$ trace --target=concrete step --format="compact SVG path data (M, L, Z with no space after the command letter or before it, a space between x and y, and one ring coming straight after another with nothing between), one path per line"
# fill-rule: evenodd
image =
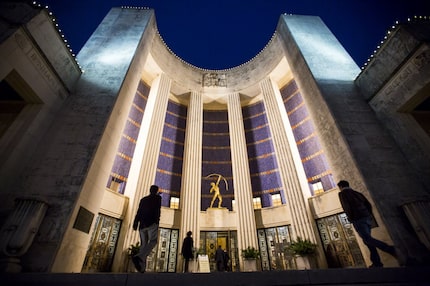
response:
M110 286L161 286L184 285L191 286L195 285L210 286L262 286L301 285L321 285L328 286L332 285L343 286L349 285L406 286L412 285L417 286L430 286L430 267L408 268L353 269L333 269L274 271L266 272L234 272L196 273L79 273L22 273L14 274L4 273L0 274L0 284L4 286L33 285L42 286L93 286L97 285Z

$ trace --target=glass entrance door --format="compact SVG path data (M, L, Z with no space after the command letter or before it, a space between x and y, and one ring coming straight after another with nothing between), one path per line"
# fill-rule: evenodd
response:
M237 237L236 231L214 231L208 232L202 231L204 232L200 232L200 242L199 253L208 255L211 273L217 271L217 267L215 257L215 253L219 245L227 254L229 259L226 265L226 271L238 271L239 262L238 260Z
M354 233L352 224L348 221L346 213L339 214L327 217L317 220L317 224L324 248L329 268L350 267L365 267L365 263L356 239Z
M289 226L280 226L276 227L263 229L258 229L257 234L258 232L259 245L261 254L262 270L282 270L295 269L295 265L293 260L293 256L289 255L285 250L291 242L290 231Z
M146 270L149 272L176 272L177 251L178 243L179 229L173 229L159 228L158 244L154 248L150 254L147 259L147 266Z
M99 214L96 219L95 225L82 269L82 272L107 272L111 271L111 267L115 250L121 222L120 220L101 214Z

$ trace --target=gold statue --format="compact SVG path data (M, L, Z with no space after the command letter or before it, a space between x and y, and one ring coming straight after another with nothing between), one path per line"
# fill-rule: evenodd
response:
M220 193L219 184L221 180L222 177L226 185L226 190L228 190L228 187L226 179L221 175L219 174L211 174L207 176L205 177L207 178L213 176L218 176L218 178L216 182L217 183L213 182L210 183L211 185L210 193L214 193L213 197L211 201L210 208L212 208L214 203L217 198L218 200L218 208L221 208L222 201L222 197Z

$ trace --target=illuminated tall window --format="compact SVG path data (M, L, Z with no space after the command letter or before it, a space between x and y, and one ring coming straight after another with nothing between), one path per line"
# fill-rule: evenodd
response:
M253 200L253 205L254 209L260 209L262 208L261 199L260 197L254 197Z
M272 206L281 206L282 204L281 195L279 194L274 194L270 197L272 197Z
M321 182L314 182L316 183L312 183L312 185L313 191L315 195L320 194L324 192L324 190L323 186Z
M179 198L177 197L171 197L170 200L170 208L175 209L179 209Z

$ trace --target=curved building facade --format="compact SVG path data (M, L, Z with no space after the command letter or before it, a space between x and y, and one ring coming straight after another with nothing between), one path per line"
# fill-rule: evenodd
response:
M231 271L246 271L241 251L250 246L261 252L259 270L285 270L298 268L293 255L285 249L297 237L306 238L318 245L313 267L364 267L370 263L368 252L348 221L339 203L336 182L344 178L372 202L378 227L372 232L382 241L395 244L406 256L398 261L383 255L385 266L397 266L408 261L422 262L429 249L413 230L413 218L405 219L408 207L426 221L425 210L429 200L428 180L408 166L420 164L422 174L429 174L428 136L419 125L426 120L407 121L420 131L418 150L425 157L404 156L406 145L396 141L396 130L386 130L391 121L378 113L378 93L387 83L372 76L372 65L361 71L320 18L313 16L281 15L272 39L258 55L242 65L224 70L209 70L193 66L183 61L166 46L158 32L154 10L139 8L112 8L75 59L65 49L47 11L36 6L27 8L32 15L22 26L4 37L0 51L6 63L1 69L4 88L11 88L20 100L22 107L5 125L0 142L10 152L0 151L3 160L1 184L9 188L1 193L2 202L3 244L12 249L11 237L25 237L28 248L20 255L4 254L8 271L63 272L134 271L127 250L139 241L139 234L131 228L140 199L148 193L152 183L160 187L162 202L159 241L148 261L147 272L182 272L181 243L187 232L192 230L197 253L208 255L210 272L215 270L214 252L219 245L229 253ZM23 221L35 217L29 223L38 234L33 236L9 230L14 217ZM426 45L420 54L404 56L411 60L429 52ZM412 109L425 106L426 98L422 96ZM211 191L212 184L217 184L220 192L218 197ZM20 208L39 209L24 213ZM428 85L423 76L420 88ZM22 7L10 7L14 11L22 11ZM191 268L198 271L198 260ZM375 86L374 91L360 86Z

